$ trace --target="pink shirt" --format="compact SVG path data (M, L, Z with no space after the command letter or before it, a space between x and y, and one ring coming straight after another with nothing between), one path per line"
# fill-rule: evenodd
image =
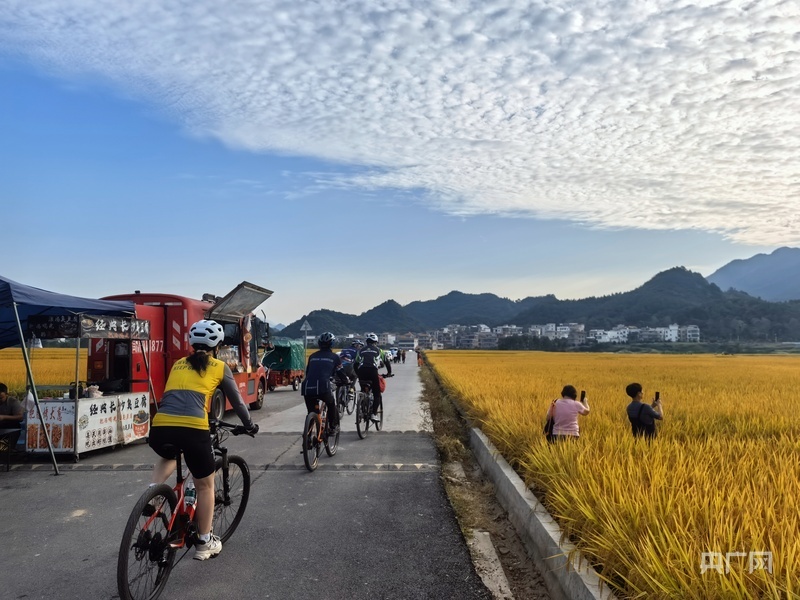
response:
M579 436L578 415L583 415L589 412L580 402L567 398L562 398L557 400L553 406L554 425L553 432L554 435L564 435Z

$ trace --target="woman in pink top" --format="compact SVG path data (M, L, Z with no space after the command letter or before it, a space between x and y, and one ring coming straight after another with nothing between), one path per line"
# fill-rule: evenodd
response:
M549 408L547 416L554 416L553 436L551 440L577 439L579 435L578 415L585 415L589 414L590 410L587 399L583 396L580 402L576 400L577 396L577 391L575 387L571 385L565 385L561 393L562 397L554 401Z

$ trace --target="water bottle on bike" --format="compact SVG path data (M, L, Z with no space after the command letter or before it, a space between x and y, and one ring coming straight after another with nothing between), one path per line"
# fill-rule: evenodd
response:
M185 490L184 503L187 507L191 507L195 505L197 500L197 494L193 479L189 477L186 484Z

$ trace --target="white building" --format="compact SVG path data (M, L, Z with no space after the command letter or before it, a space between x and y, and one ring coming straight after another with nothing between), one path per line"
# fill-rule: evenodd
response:
M495 327L491 331L496 335L502 337L516 336L520 336L524 334L524 329L515 325L503 325Z

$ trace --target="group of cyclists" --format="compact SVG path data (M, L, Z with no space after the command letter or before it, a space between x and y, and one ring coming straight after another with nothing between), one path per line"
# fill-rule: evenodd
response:
M392 375L391 363L385 351L378 346L378 336L374 333L368 333L365 343L358 339L352 341L350 346L337 354L332 351L336 338L331 332L324 332L317 339L319 350L309 357L301 390L308 412L316 412L318 400L324 400L328 409L328 418L333 435L339 430L339 415L335 405L335 399L329 383L333 380L338 385L353 385L357 380L370 382L373 393L373 403L370 409L372 419L377 419L377 413L382 401L379 368L386 367L388 377Z
M201 320L191 326L188 340L195 352L173 364L158 411L153 420L148 443L161 459L154 466L151 486L165 482L175 469L177 453L182 451L188 469L192 475L197 492L196 510L198 537L194 559L203 560L216 556L222 550L222 541L211 532L213 518L215 457L210 442L209 416L212 398L216 389L220 386L244 426L245 433L253 435L260 429L252 420L247 406L238 390L228 365L217 358L217 352L224 337L224 327L212 320ZM308 412L317 412L317 400L323 399L328 407L328 417L334 433L339 429L339 418L330 384L332 380L342 385L352 385L358 380L371 382L373 393L372 418L377 419L377 412L382 402L379 374L379 367L387 368L387 376L392 376L391 361L378 344L378 335L369 332L365 343L355 340L338 354L332 352L336 337L328 331L318 337L318 350L309 357L301 390Z
M401 363L399 362L405 363L406 355L406 349L400 349L398 350L394 350L394 354L392 356L392 362L397 363Z

